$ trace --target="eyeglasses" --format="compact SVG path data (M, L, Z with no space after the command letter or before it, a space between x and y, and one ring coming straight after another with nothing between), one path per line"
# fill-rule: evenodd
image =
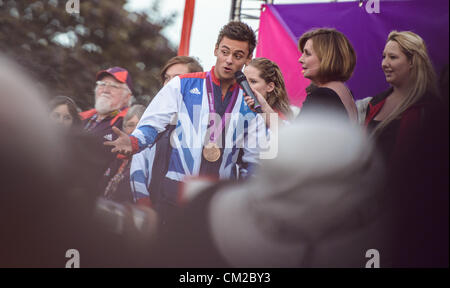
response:
M102 88L106 87L110 87L114 89L127 89L127 88L118 84L112 83L111 82L97 81L96 84L98 87L102 87Z

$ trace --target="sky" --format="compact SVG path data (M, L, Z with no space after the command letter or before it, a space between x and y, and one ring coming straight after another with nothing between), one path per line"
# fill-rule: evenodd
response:
M194 19L191 34L189 56L194 56L198 58L205 70L209 70L215 63L214 50L216 40L221 27L228 23L231 11L231 0L195 0ZM152 15L150 8L155 1L159 1L160 12L161 16L165 16L172 14L173 12L177 13L174 23L163 29L162 34L169 40L173 47L178 47L181 36L182 24L185 0L128 0L126 7L129 11L148 12L152 18L161 17L158 15ZM304 3L321 2L332 2L328 0L274 0L274 4ZM259 8L262 2L254 1L243 1L243 5L248 8ZM242 19L242 21L248 24L257 32L259 20L254 20ZM248 11L248 13L259 17L259 10Z

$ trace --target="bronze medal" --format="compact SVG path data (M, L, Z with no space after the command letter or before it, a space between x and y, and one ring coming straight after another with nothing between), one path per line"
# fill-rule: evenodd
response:
M218 161L221 156L221 151L218 144L215 142L219 135L224 132L225 124L225 115L231 112L237 100L240 89L235 89L233 93L232 92L232 97L225 110L225 112L221 119L220 123L215 123L215 121L211 118L211 114L216 113L214 102L214 97L213 82L211 76L211 72L207 72L206 82L209 110L209 121L207 134L208 144L204 145L203 149L202 154L205 159L210 162L214 162ZM217 124L222 124L218 127L214 127L219 125Z
M221 152L219 147L217 144L213 142L209 142L208 144L204 146L203 151L203 155L206 160L210 162L214 162L218 160L220 157L221 156Z

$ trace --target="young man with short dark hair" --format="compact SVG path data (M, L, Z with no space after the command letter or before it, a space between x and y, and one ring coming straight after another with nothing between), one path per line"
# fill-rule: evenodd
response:
M158 134L164 131L173 117L177 116L177 126L171 138L173 148L171 152L168 171L161 184L162 189L160 214L165 219L165 211L177 205L178 193L181 184L188 176L204 176L216 179L229 179L236 175L236 163L241 150L244 170L250 171L257 162L259 155L259 145L247 145L256 141L258 133L265 132L264 121L253 112L246 104L243 98L243 93L235 79L235 72L241 71L244 65L250 62L256 43L256 38L252 29L247 25L241 22L230 22L222 28L215 46L216 65L208 72L186 74L176 77L160 90L148 107L136 130L129 136L115 128L115 132L119 135L118 140L105 142L105 145L114 146L111 152L119 152L125 154L133 154L153 144Z

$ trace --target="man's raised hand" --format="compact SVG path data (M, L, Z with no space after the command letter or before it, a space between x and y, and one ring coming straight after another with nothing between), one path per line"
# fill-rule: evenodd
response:
M113 149L110 151L113 153L117 152L126 155L131 155L132 151L132 144L130 138L130 136L122 131L116 127L112 127L113 132L119 137L116 140L112 141L105 141L103 144L107 146L113 146Z

